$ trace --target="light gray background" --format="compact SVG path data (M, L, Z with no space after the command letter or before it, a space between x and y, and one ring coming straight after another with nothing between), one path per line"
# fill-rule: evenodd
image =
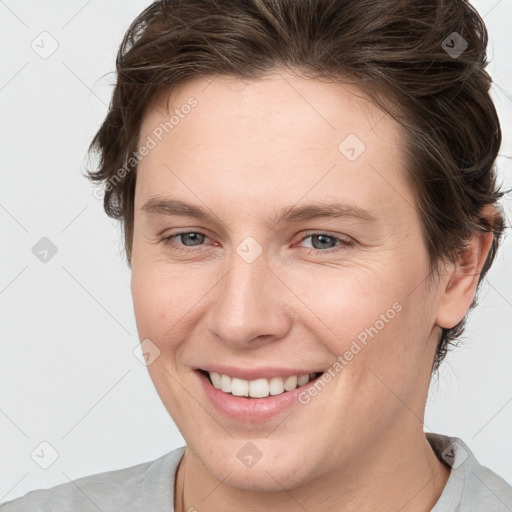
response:
M129 286L130 273L123 257L120 227L103 213L102 202L92 195L93 186L80 173L86 164L86 148L105 114L110 99L115 57L121 38L133 18L149 3L145 0L40 2L21 0L0 1L0 138L2 145L0 203L1 242L0 287L1 356L0 363L0 502L12 499L32 489L48 487L86 475L149 461L185 443L160 401L145 368L132 353L138 342ZM512 241L508 236L480 294L480 304L471 316L463 346L449 356L443 365L440 379L431 388L424 429L463 438L481 461L512 483L512 271ZM499 157L500 174L507 187L512 187L512 77L511 40L512 0L481 0L474 2L490 30L489 69L495 81L492 93L499 111L505 140ZM47 263L41 262L31 250L42 237L48 237L59 250ZM40 53L51 49L58 42L56 52L44 59L32 49L31 43ZM512 219L512 196L503 202L508 218ZM55 450L59 456L46 470L41 467L52 462Z

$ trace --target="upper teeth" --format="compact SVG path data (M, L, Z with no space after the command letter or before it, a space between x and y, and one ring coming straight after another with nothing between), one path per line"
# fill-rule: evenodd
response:
M236 396L241 396L257 398L263 398L272 395L277 395L286 391L290 391L309 382L310 378L314 378L315 373L307 374L302 374L297 376L281 377L274 377L270 379L262 378L250 381L229 376L213 372L208 372L214 387L226 393L230 393Z

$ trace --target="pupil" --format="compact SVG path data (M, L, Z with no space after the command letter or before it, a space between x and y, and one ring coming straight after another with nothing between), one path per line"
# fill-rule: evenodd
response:
M192 241L194 241L194 237L197 243L191 245L199 245L202 240L200 237L204 236L198 233L183 233L185 234L181 234L182 243L185 241L183 240L187 240L187 237L192 238ZM187 245L185 242L184 245ZM199 239L197 238L198 236L199 238Z
M324 235L314 235L312 238L313 245L315 249L321 248L325 248L325 243L329 244L329 240L332 240L332 237ZM320 244L320 247L315 247L316 244L314 242L315 239L321 239L325 240L322 242L321 240ZM327 242L325 241L326 239L327 241Z

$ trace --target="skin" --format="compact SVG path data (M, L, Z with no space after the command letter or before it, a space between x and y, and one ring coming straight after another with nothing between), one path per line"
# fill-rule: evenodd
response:
M457 264L443 264L439 278L430 279L427 254L413 192L405 180L401 142L405 138L400 126L366 98L357 87L304 79L282 70L259 80L247 81L225 76L213 80L194 79L158 99L146 113L139 137L142 144L158 125L192 96L199 102L140 162L136 185L131 289L140 340L150 339L161 352L147 368L160 396L188 445L179 467L175 489L175 510L224 511L254 510L277 511L424 511L434 507L448 478L450 468L438 460L424 436L423 417L435 348L442 329L454 326L465 316L474 295L479 273L492 240L492 235L476 233ZM298 404L263 423L246 423L226 418L216 410L204 393L193 369L213 362L245 367L329 368L353 341L397 302L402 308L307 405ZM293 223L275 224L276 215L287 206L336 200L370 210L378 219L371 223L352 218L323 218ZM140 209L154 195L176 198L207 209L219 217L215 223L182 216L154 215ZM355 161L349 161L337 148L348 134L355 134L367 147ZM249 235L259 243L263 253L250 264L235 249ZM236 454L249 440L263 454L253 467L245 467ZM161 240L181 230L207 235L199 240L178 236L167 247ZM301 238L325 232L353 241L352 246L340 246L335 239Z

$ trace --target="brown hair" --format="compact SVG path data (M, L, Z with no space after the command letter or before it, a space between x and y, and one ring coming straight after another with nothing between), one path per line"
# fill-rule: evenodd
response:
M479 284L493 262L504 227L504 218L498 202L504 193L497 188L494 164L501 142L501 132L498 117L489 93L491 78L485 70L488 35L483 20L466 0L165 0L154 2L135 19L124 36L116 60L117 80L108 113L88 150L99 154L99 170L87 173L90 179L104 185L104 207L107 215L122 221L127 259L130 266L133 234L134 197L138 157L137 148L140 127L148 105L164 90L170 91L188 79L221 75L252 79L261 77L279 68L288 69L303 77L348 82L358 85L382 108L404 126L407 139L403 141L408 177L417 199L431 270L437 272L437 264L462 250L468 237L477 230L493 231L493 244L479 278ZM433 366L435 371L449 348L464 330L465 317L458 325L442 331ZM491 204L497 206L495 217L482 217L482 207Z

